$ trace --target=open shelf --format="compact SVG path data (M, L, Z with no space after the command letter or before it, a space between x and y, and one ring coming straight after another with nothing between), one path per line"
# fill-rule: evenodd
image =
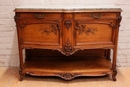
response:
M106 58L102 56L103 57L94 56L96 57L89 57L91 56L85 57L76 57L72 56L68 57L64 56L64 57L62 56L60 57L44 57L34 58L30 58L27 60L26 60L24 64L25 68L25 72L28 72L26 73L31 75L38 76L58 76L55 74L67 74L71 75L76 74L80 74L77 76L101 76L106 75L111 73L111 61L106 59ZM59 77L61 77L60 75ZM76 75L75 77L77 77Z

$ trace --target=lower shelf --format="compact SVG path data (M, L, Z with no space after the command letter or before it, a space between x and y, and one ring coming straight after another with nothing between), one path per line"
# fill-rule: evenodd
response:
M31 75L36 76L57 76L62 78L66 80L71 80L75 78L75 77L84 76L104 76L102 75L112 74L111 68L112 66L111 61L106 59L105 57L77 57L71 56L73 57L69 56L71 57L53 57L31 58L27 59L24 64L24 68L25 68L22 72L22 73Z

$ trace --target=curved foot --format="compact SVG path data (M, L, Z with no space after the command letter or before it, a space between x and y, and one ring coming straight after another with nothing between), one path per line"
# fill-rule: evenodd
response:
M116 79L117 78L113 77L113 81L116 81Z
M22 73L21 69L19 72L20 76L20 79L18 80L22 81L25 75L26 74Z
M23 81L23 76L20 76L20 79L18 80Z
M116 78L117 72L118 71L114 70L112 76L113 81L116 81Z

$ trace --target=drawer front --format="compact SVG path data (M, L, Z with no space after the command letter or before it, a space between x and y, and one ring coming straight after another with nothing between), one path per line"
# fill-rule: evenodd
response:
M41 45L39 44L43 45L56 46L61 46L61 39L60 35L61 31L61 27L60 29L61 25L60 24L52 23L51 24L47 23L43 24L45 23L37 24L37 23L35 24L28 24L21 29L22 35L22 43L25 44L31 44L36 45L34 44L39 45L37 44Z
M20 19L49 19L47 20L54 19L58 19L62 17L63 16L59 13L46 13L42 12L44 13L41 12L39 13L20 13L19 16Z
M75 19L108 19L117 18L117 14L115 13L75 13L74 16Z
M117 22L110 20L109 22L109 20L105 22L106 21L91 21L93 22L89 21L81 21L80 19L80 22L75 22L75 27L74 31L75 35L75 45L83 45L81 46L86 45L94 44L99 45L114 45L115 33L115 29L116 31L115 27L117 26L113 26L115 25L113 24Z

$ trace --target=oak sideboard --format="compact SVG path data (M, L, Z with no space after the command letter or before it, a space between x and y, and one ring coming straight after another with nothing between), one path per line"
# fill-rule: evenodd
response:
M98 76L111 75L112 80L116 82L116 73L117 75L116 64L117 51L118 41L118 35L121 18L121 8L110 6L98 6L100 7L92 6L67 6L49 5L27 6L26 5L15 8L15 16L14 18L16 23L18 38L19 53L20 67L20 80L22 80L26 74L34 76L52 76L52 77L56 76L61 78L65 80L71 80L77 77L86 76Z

